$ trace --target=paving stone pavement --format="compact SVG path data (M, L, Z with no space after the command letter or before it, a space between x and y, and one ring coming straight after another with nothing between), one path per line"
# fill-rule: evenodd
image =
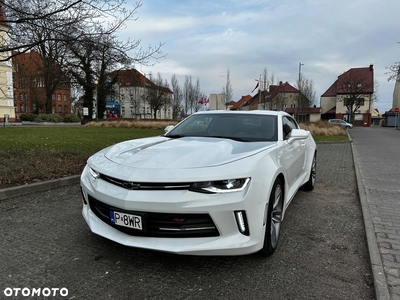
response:
M352 147L360 197L364 218L376 293L377 300L389 299L400 300L400 130L392 128L380 127L373 127L369 128L354 128L348 131L352 141Z
M362 208L374 282L375 291L377 300L400 300L400 130L382 127L360 128L349 129L350 143L318 143L318 150L328 154L318 157L318 165L323 167L318 168L318 178L322 178L330 187L339 187L351 182L351 176L354 176L353 167L355 168L360 199ZM70 178L52 181L52 184L46 183L33 184L26 188L13 188L0 191L0 200L45 189L44 184L50 188L55 187L57 184L61 186L78 182L80 176L73 176Z

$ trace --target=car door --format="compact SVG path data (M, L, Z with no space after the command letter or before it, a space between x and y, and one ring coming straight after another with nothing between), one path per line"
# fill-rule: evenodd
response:
M304 168L306 153L306 140L294 140L290 139L290 134L293 129L299 129L299 127L294 119L288 116L284 116L282 120L283 129L284 149L281 156L281 161L284 167L287 171L287 178L290 185L292 185L297 178L304 172Z

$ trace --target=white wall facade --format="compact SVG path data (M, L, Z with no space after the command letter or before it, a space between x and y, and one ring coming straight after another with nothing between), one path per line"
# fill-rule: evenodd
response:
M122 87L116 86L117 95L116 100L120 105L121 109L120 113L122 118L145 119L154 119L154 113L151 109L149 104L144 99L143 95L146 95L147 88L138 86L134 86ZM156 114L156 119L172 119L172 107L162 107ZM172 100L173 94L169 94Z

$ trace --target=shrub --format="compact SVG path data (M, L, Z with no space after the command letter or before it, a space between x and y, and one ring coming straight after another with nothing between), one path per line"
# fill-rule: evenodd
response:
M71 123L80 122L81 120L78 115L74 114L71 114L63 116L63 122L67 123Z
M36 115L35 119L34 117L34 122L49 122L56 123L63 122L63 117L57 114L39 114L41 115Z
M150 120L152 121L146 120L138 120L130 121L126 120L123 120L119 121L110 121L90 122L88 123L84 126L91 127L109 127L126 128L149 129L164 129L166 126L171 125L176 125L177 123L178 122L172 120L170 121L162 121Z
M313 135L332 136L345 136L347 135L347 131L340 125L334 124L327 121L320 120L314 123L300 123L300 127L303 129L310 131Z
M19 117L21 121L28 121L33 122L36 116L37 115L31 114L21 114Z
M64 116L56 114L21 114L19 118L20 118L21 121L39 122L48 122L57 123L62 122L69 123L80 122L81 120L78 115L73 114L65 115Z

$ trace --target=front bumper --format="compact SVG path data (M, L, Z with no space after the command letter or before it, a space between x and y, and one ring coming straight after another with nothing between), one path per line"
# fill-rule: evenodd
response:
M127 190L104 181L91 178L85 169L81 177L81 184L83 199L83 207L82 214L92 232L116 242L127 246L179 254L198 255L241 255L254 253L262 248L264 240L264 215L266 203L260 200L260 188L255 180L251 182L247 189L239 192L223 194L207 194L192 192L187 190L153 191ZM196 215L209 216L211 223L216 229L199 235L186 235L173 234L168 237L164 235L157 235L144 233L134 234L127 232L126 228L110 224L105 217L94 211L95 207L91 204L94 200L108 207L125 212L165 215L172 214L196 216ZM235 215L235 211L245 212L248 235L239 231L238 219Z

